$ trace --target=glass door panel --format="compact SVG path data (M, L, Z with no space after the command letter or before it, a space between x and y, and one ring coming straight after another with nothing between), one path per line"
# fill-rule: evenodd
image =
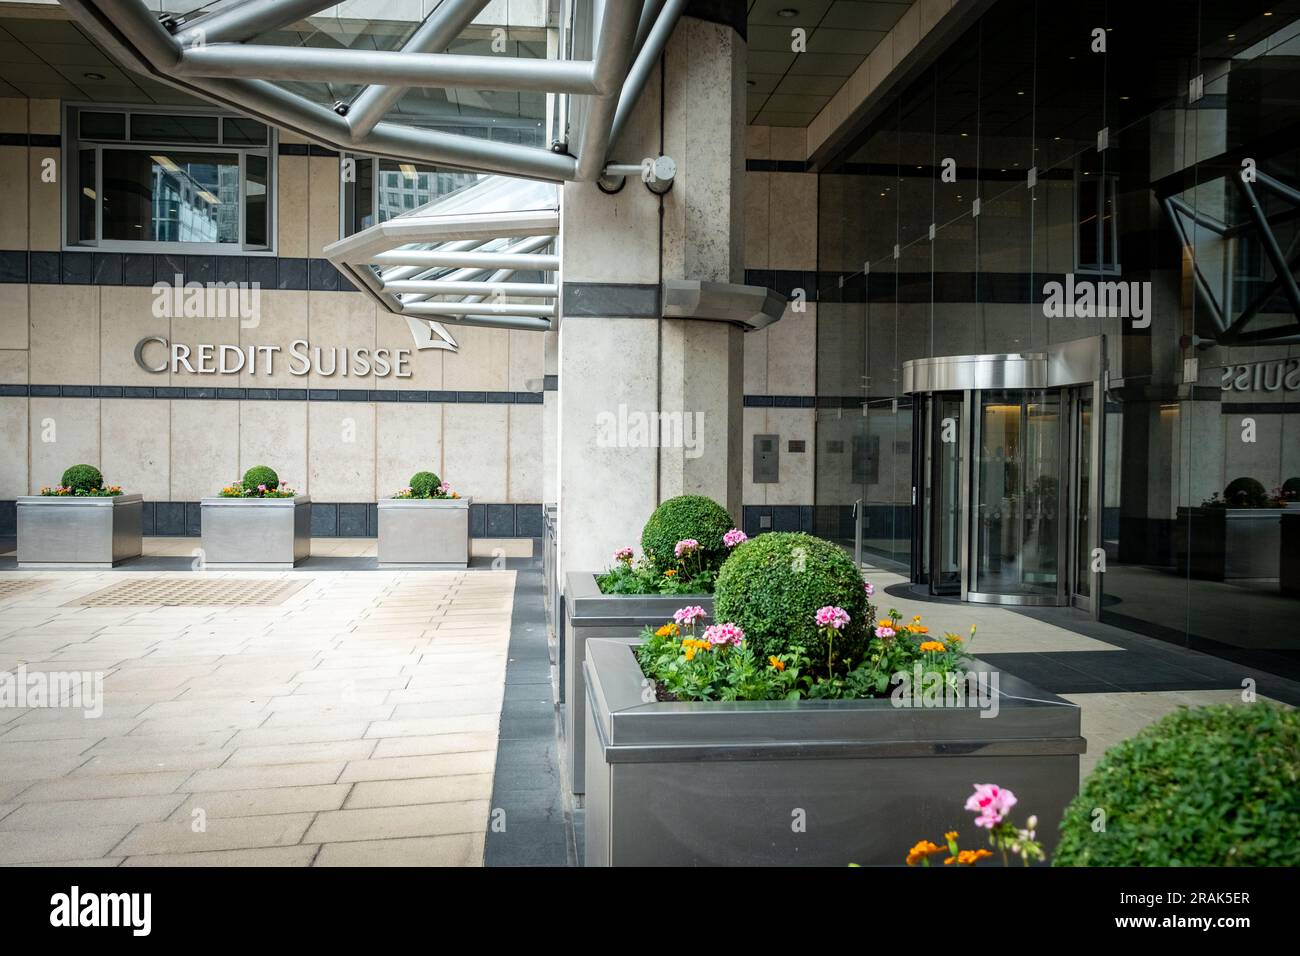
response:
M982 594L1020 595L1056 599L1059 587L1061 428L1061 396L1055 391L988 390L979 393L979 435L974 524L975 591Z
M960 394L941 394L934 399L932 469L933 529L931 591L937 594L960 592L961 558L961 491L964 462L961 441L961 420L963 400Z
M1091 592L1091 544L1093 540L1091 506L1092 487L1091 476L1093 466L1092 455L1092 437L1093 419L1092 398L1081 393L1076 398L1075 455L1074 472L1076 485L1075 498L1074 543L1074 595L1087 599Z

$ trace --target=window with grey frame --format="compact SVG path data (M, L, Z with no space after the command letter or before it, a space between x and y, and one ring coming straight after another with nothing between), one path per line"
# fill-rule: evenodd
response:
M347 236L418 208L473 184L481 178L479 174L383 158L362 156L345 156L342 176L341 235Z
M270 127L251 119L207 112L69 106L65 118L65 168L69 169L65 222L66 246L88 246L107 251L133 251L147 244L152 249L214 254L274 251L274 135Z

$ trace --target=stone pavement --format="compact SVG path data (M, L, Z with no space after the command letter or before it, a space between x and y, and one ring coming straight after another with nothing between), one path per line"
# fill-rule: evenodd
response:
M299 571L290 572L6 572L1 576L0 635L0 672L90 671L104 674L103 716L88 718L78 708L0 707L0 864L221 865L481 865L489 817L511 620L515 571ZM142 579L303 582L299 589L270 606L68 606L110 585Z

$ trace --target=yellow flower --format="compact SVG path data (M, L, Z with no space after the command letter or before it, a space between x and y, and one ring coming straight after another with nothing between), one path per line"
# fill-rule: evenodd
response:
M928 634L928 627L919 625L913 625L910 629L913 633Z
M950 831L944 834L945 841L955 841L958 836L958 831Z
M674 577L678 572L674 569L665 570L664 575L667 577Z
M922 840L917 842L909 852L906 859L907 865L912 866L932 855L944 852L944 849L927 840Z
M655 632L657 637L675 637L680 633L680 629L677 624L670 622L662 626Z
M688 647L684 650L686 661L692 661L697 653L696 648L692 647Z
M780 659L775 656L769 656L769 662L772 667L778 671L784 671L786 666Z
M877 626L880 627L894 628L895 626L893 619L888 618L884 618L877 621Z
M917 614L919 615L914 615L912 619L912 623L919 623L922 619L921 615Z
M939 642L933 641L928 641L920 644L920 650L923 652L941 652L946 650L945 645Z

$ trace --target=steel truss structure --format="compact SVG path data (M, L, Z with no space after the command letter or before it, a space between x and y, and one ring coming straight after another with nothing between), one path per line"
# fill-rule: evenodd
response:
M442 323L543 331L553 328L558 298L558 258L551 248L559 229L559 191L554 183L566 181L620 182L639 167L611 163L609 153L654 68L685 5L685 0L565 0L561 17L560 58L545 60L445 53L490 0L442 0L396 51L279 46L248 42L334 6L324 0L249 0L183 17L157 16L143 0L60 0L108 51L126 66L181 89L336 149L492 174L471 187L327 246L325 256L384 309L407 318L418 347L455 348ZM541 92L549 95L556 142L550 149L512 144L387 121L383 117L412 86ZM327 107L280 86L274 81L367 83L350 102ZM660 156L646 184L656 193L670 188L674 165ZM541 274L535 281L517 281L518 274Z

